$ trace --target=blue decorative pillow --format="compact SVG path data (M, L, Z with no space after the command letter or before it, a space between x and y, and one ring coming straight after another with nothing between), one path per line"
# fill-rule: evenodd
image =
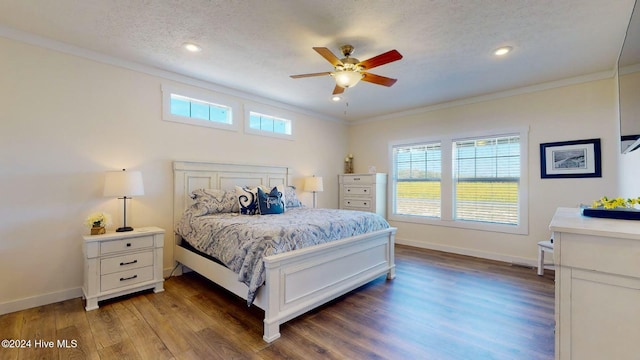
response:
M269 214L281 214L285 212L285 206L284 202L282 198L282 192L279 191L277 187L275 187L268 193L266 193L259 187L257 191L260 214L264 215Z
M236 193L240 210L240 214L249 215L254 215L259 214L258 200L257 191L258 193L258 188L251 189L246 187L242 187L236 186Z

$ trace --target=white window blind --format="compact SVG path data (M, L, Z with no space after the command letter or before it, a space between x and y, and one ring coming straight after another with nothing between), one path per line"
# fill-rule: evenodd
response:
M483 222L511 225L518 225L519 219L520 151L520 137L517 135L460 140L454 141L453 167L454 171L454 220Z
M394 147L395 183L395 189L394 214L433 217L439 218L441 214L441 186L442 168L441 143L429 143Z

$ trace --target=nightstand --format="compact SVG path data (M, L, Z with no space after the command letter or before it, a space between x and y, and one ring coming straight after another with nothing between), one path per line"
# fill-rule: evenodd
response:
M99 301L133 293L139 291L153 288L155 293L163 291L163 262L164 230L157 227L147 227L143 228L137 228L129 232L110 232L100 235L83 235L84 271L83 295L86 300L86 311L97 309Z

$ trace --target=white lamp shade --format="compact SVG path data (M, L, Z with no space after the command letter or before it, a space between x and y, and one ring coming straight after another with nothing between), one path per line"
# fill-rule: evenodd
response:
M104 194L105 197L128 197L144 195L144 189L141 171L125 171L123 168L123 171L113 172L107 172L105 177Z
M354 87L363 77L361 73L356 71L345 70L343 71L335 72L334 77L337 85L343 88L347 88Z
M309 192L322 192L323 190L323 178L321 177L317 177L313 176L315 177L309 177L305 178L304 191Z

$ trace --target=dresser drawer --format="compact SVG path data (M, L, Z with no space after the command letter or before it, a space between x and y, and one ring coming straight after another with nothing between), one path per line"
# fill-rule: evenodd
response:
M367 196L372 194L372 187L370 186L347 185L344 185L344 195L367 195Z
M100 252L102 255L106 254L115 253L123 251L127 251L144 248L152 247L154 242L153 240L153 236L142 236L144 237L139 237L119 240L105 241L100 244Z
M604 237L567 233L562 233L559 243L561 248L557 255L562 256L561 262L563 266L597 271L612 274L640 278L640 248L637 240ZM554 262L556 256L554 251Z
M342 176L342 180L344 184L374 184L375 182L375 174L367 175L369 174L362 174L364 175Z
M153 264L153 251L149 249L149 251L131 254L122 255L117 257L107 258L101 260L101 275L127 270L154 265Z
M101 275L101 291L106 291L139 283L152 280L153 278L153 266L147 266L147 267L128 270L105 275Z
M343 204L343 208L345 209L360 210L370 210L371 208L372 201L371 200L363 199L344 199Z

